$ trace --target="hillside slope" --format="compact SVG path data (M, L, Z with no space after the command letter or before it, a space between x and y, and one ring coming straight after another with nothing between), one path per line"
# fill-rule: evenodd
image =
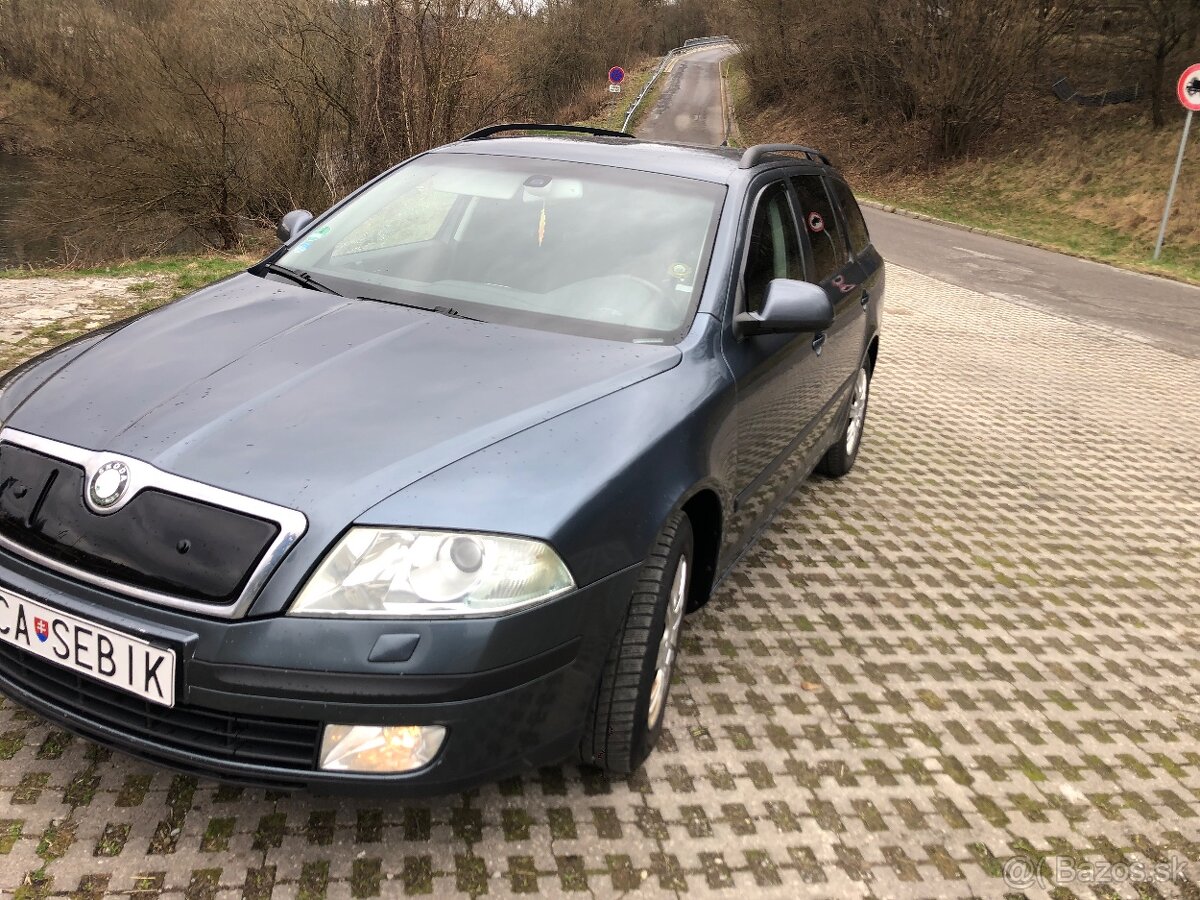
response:
M918 136L894 130L871 132L817 103L750 109L745 78L735 58L727 66L729 91L736 112L740 142L793 141L818 146L830 153L863 194L881 202L1030 240L1052 248L1129 268L1200 282L1200 124L1193 127L1163 255L1157 263L1150 259L1180 138L1183 115L1178 105L1169 111L1169 125L1156 133L1138 108L1125 105L1090 108L1061 103L1048 92L1022 97L1020 124L992 136L985 150L954 162L931 166L920 160Z

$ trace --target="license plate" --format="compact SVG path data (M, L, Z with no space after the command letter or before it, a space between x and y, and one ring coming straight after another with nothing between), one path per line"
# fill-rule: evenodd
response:
M142 640L82 618L70 615L6 591L0 591L0 641L11 645L82 675L128 692L160 705L173 706L175 686L175 651L154 646Z

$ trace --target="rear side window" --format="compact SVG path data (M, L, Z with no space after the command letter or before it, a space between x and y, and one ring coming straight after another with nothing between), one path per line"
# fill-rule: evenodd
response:
M833 178L832 183L834 192L842 209L846 221L852 250L856 254L860 253L866 249L870 242L868 230L860 209L849 187L842 181Z
M769 281L776 278L802 279L803 266L795 222L788 198L786 184L781 181L766 188L759 197L752 226L744 276L747 311L760 312L763 306Z
M802 175L791 178L798 195L805 227L813 250L814 268L812 282L822 282L834 275L847 263L849 258L845 240L838 222L831 199L826 189L824 179L819 175Z

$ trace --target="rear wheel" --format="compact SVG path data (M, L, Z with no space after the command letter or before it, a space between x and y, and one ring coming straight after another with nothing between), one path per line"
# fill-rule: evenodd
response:
M671 678L678 656L679 642L693 564L693 538L690 522L684 513L678 513L665 525L639 575L623 623L610 649L590 711L580 745L580 759L614 774L627 774L636 770L650 753L661 733Z
M871 371L868 363L864 362L857 373L851 391L851 397L843 430L839 439L826 453L817 466L817 471L826 476L839 478L849 473L854 466L861 443L866 420L869 398Z

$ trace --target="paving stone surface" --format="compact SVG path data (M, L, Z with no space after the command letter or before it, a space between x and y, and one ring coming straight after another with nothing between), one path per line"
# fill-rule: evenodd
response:
M384 804L225 788L155 769L71 738L7 701L0 710L0 888L28 900L50 894L82 898L334 898L408 895L674 896L716 894L773 897L1200 897L1200 363L1098 329L986 297L893 266L881 356L862 456L849 479L805 484L707 607L686 622L684 650L661 747L637 775L614 783L566 764L444 799Z

